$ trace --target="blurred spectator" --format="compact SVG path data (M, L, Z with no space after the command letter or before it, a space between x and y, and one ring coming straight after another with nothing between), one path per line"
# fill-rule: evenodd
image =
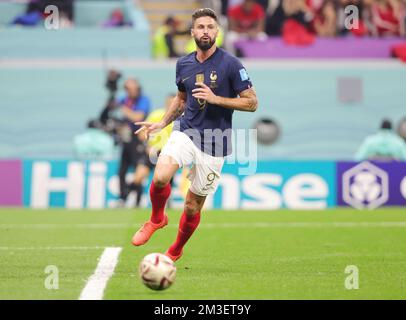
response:
M380 131L377 133L366 138L360 147L355 157L357 161L368 160L391 160L406 161L406 144L404 140L392 131L392 123L388 120L383 120Z
M266 33L271 36L278 36L282 35L283 29L285 22L289 20L293 20L307 29L310 28L310 22L313 17L314 13L304 0L280 0L276 7L267 18L266 25Z
M397 0L374 0L371 6L371 18L374 29L372 31L374 35L383 36L396 36L405 35L405 6L403 1Z
M74 24L73 23L69 18L68 14L66 12L62 11L59 15L59 28L64 29L73 27Z
M300 46L304 46L312 44L315 40L315 35L311 32L303 25L298 22L294 19L288 19L283 26L282 33L282 37L285 43L289 45Z
M257 3L262 6L262 7L265 13L267 11L269 4L270 1L274 1L272 0L256 0Z
M162 26L157 29L153 37L153 50L152 48L154 58L175 58L180 56L175 49L175 36L189 34L191 30L178 30L180 23L175 17L168 16L165 20Z
M325 1L326 0L305 0L305 3L308 8L313 12L320 12L321 9Z
M266 20L265 33L270 36L279 36L287 34L286 43L304 44L312 42L311 34L323 37L332 37L350 34L357 36L365 36L370 35L382 37L387 36L406 36L406 0L255 0L247 2L255 3L266 12ZM223 14L227 12L230 22L231 20L230 13L237 7L243 7L247 0L218 0L217 6L221 6L221 10ZM226 48L233 50L230 46L234 36L233 32L244 33L235 29L235 24L229 27L231 36L227 42ZM245 18L237 14L237 22L246 22Z
M241 5L244 1L245 0L229 0L225 1L226 3L226 15L228 14L228 10L233 7Z
M235 52L234 43L240 39L245 39L266 40L267 36L265 32L265 13L261 5L257 4L254 0L244 0L242 4L229 8L228 12L229 24L229 30L226 36L225 43L225 48L230 52Z
M43 8L41 3L40 0L30 0L28 3L24 14L21 14L15 17L11 23L12 25L33 26L37 25L42 19L42 16Z
M19 15L12 20L11 25L36 26L46 17L45 10L47 6L52 5L56 6L58 8L59 16L59 28L65 28L73 26L73 0L29 0L27 7L24 14Z
M103 23L103 27L110 28L115 27L119 27L130 26L133 24L126 22L125 21L124 14L122 10L120 9L117 9L113 10L109 18L106 22Z
M202 0L198 1L200 2L202 8L210 8L215 11L218 15L218 24L221 25L226 31L228 28L227 9L228 5L228 1L226 0Z
M404 62L406 62L406 43L398 43L400 44L396 44L391 47L391 56L395 58L397 58Z
M218 15L222 15L223 13L223 3L226 7L227 5L227 1L215 0L199 0L200 7L205 8L210 8L214 10Z
M91 120L88 124L87 130L82 134L75 136L74 141L74 152L76 156L81 159L92 159L103 160L110 159L113 157L115 149L114 142L113 138L107 133L101 129L102 124L97 121Z
M44 8L49 5L54 5L58 7L60 15L63 12L68 20L69 19L72 23L74 20L74 1L76 0L41 0L44 4Z
M271 14L267 16L266 31L269 36L278 36L282 35L285 43L292 45L308 45L314 42L315 38L314 34L316 31L312 32L312 22L317 15L321 15L316 26L319 27L320 32L326 30L329 20L322 16L322 2L314 0L282 0L271 4L269 12Z
M337 33L340 35L345 35L350 32L357 36L363 36L368 34L372 27L370 20L370 6L373 0L338 0L337 11ZM348 12L346 12L350 7L350 6L354 7L352 9L357 9L358 13L358 18L354 18L354 20L350 21L354 26L351 30L346 24L348 17ZM351 14L354 12L351 10Z
M321 36L332 37L336 35L337 31L337 25L336 8L333 0L326 0L323 2L321 2L321 6L313 13L315 14L313 18L312 23L313 30L317 36Z
M227 16L227 12L229 7L229 1L227 0L221 0L221 15L226 16Z
M136 167L141 161L145 160L146 146L144 142L140 140L138 136L133 133L141 127L133 123L145 120L150 111L150 102L149 98L143 95L141 87L139 83L136 79L130 78L125 81L124 87L126 92L125 96L116 102L119 107L119 109L126 120L126 124L122 129L122 133L123 147L121 155L119 170L120 201L119 206L123 206L132 187L126 183L126 176L127 172L130 167Z

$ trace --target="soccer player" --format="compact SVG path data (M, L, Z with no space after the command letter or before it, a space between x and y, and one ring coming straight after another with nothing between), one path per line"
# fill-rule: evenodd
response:
M215 192L217 187L225 157L231 153L231 138L232 116L234 110L253 112L257 109L257 98L246 70L238 59L215 45L219 29L216 14L211 8L197 9L192 16L191 34L197 45L196 51L179 59L176 66L176 81L178 92L169 109L159 123L137 122L141 127L136 133L144 131L146 135L164 128L181 116L162 151L158 159L150 189L152 208L152 216L132 238L133 245L138 246L145 244L155 231L166 226L169 221L164 208L171 191L170 181L179 168L193 164L190 175L191 185L187 194L176 240L164 254L176 262L182 255L184 246L199 224L201 211L207 195Z

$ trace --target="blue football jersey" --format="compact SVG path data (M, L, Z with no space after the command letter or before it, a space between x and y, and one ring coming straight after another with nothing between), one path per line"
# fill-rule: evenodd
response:
M226 156L232 153L231 137L232 121L233 110L210 104L203 100L197 99L192 96L192 90L199 87L194 84L197 82L203 82L212 89L215 95L230 98L236 98L240 92L252 87L252 84L246 70L239 60L221 48L217 48L215 52L205 61L201 64L196 58L196 52L180 58L177 62L176 69L176 84L179 91L186 92L187 96L186 102L186 106L184 114L174 126L174 130L180 130L189 136L196 146L206 153L213 156Z

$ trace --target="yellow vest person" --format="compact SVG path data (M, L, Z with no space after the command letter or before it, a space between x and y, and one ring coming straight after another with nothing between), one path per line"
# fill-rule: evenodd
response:
M149 138L148 143L149 147L153 148L156 152L157 151L161 150L166 143L172 131L173 127L173 121L172 123L160 131L156 133L152 133ZM149 114L146 120L148 122L154 122L154 123L158 122L162 119L165 114L166 110L164 108L155 110Z
M177 57L174 46L174 36L178 34L177 29L179 25L179 21L174 17L168 16L165 20L162 26L159 27L154 34L152 42L152 52L154 58L160 58Z
M168 26L164 25L157 29L153 37L153 46L152 50L154 59L155 58L165 58L169 56L169 50L167 46L165 35L169 32L169 30Z
M172 123L159 132L157 133L152 133L149 138L148 143L149 148L152 149L156 153L161 150L166 143L173 129L173 121ZM167 109L170 105L173 96L169 95L167 99L166 104L166 108L157 109L150 113L146 120L148 122L158 122L162 119L165 114ZM191 184L190 180L188 178L189 171L190 171L188 167L183 167L181 179L179 184L179 188L183 197L186 198L187 193L189 188Z

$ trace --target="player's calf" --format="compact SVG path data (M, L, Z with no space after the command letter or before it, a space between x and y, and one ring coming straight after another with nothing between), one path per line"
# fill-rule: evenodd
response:
M192 215L186 214L185 210L181 217L176 241L173 244L168 250L165 254L173 259L173 257L178 257L174 261L180 258L183 252L183 248L189 239L197 228L200 222L200 211Z

